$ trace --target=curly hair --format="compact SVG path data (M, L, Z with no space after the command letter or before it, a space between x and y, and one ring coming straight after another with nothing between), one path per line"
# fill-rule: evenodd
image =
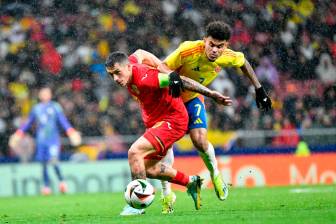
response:
M210 36L215 39L220 40L224 40L228 41L230 38L231 34L231 30L230 26L226 23L222 21L212 21L214 22L210 22L206 27L206 37L208 37Z

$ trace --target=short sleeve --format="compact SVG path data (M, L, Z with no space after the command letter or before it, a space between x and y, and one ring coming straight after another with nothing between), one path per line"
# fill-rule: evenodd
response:
M245 61L245 57L243 53L241 52L236 52L230 49L226 49L223 53L216 61L217 64L222 67L240 67L244 65Z

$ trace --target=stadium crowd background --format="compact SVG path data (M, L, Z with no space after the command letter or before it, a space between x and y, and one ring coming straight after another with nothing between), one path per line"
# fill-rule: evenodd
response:
M196 40L203 37L205 23L217 19L224 20L232 26L231 49L243 52L254 68L258 76L273 100L273 111L266 113L258 111L254 99L254 91L249 85L248 79L240 76L238 71L230 69L221 72L220 76L212 83L212 87L234 98L234 106L224 108L209 100L206 101L210 129L223 131L244 129L249 130L289 130L328 127L334 127L336 123L336 95L334 86L336 82L336 1L313 1L309 0L287 1L248 0L242 1L178 0L151 1L147 0L107 1L96 0L88 1L34 0L36 1L1 1L0 32L0 157L10 157L14 155L7 146L8 138L28 114L33 104L37 102L37 92L40 86L47 84L53 87L55 99L62 105L65 113L74 126L85 136L103 136L136 135L144 131L137 103L129 96L125 90L116 86L105 73L103 62L110 51L119 50L130 53L139 48L147 50L163 59L184 40ZM299 142L298 138L274 138L267 143L274 146L281 145L295 145ZM116 152L127 150L121 141L114 140L109 150ZM32 144L32 140L28 138L26 144Z

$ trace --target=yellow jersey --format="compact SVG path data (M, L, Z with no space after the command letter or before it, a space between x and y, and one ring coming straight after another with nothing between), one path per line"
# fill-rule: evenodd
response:
M208 60L204 50L205 46L203 40L198 40L196 41L186 41L181 44L178 48L167 57L164 61L171 70L177 71L180 75L188 77L200 83L205 86L209 85L217 76L221 69L225 67L241 67L245 63L245 59L244 54L240 52L236 52L230 49L225 49L221 56L217 58L214 62ZM199 94L191 91L185 90L182 94L182 98L184 102L186 102L198 96Z

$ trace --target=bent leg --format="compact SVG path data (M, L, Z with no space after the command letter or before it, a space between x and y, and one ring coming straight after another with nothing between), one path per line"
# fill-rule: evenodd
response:
M211 179L217 196L220 200L225 200L228 196L228 185L223 182L221 175L219 171L216 158L214 149L212 145L207 139L207 130L203 128L195 128L197 129L192 129L190 132L190 136L200 155L203 161L210 172Z
M154 160L147 160L145 161L146 167L146 171L147 177L155 179L164 180L184 186L187 186L190 181L190 177L181 172L176 170L160 161Z
M142 135L139 139L134 142L128 152L128 158L131 171L132 179L146 179L146 170L145 166L144 157L148 155L155 152L155 150L151 143L145 138Z

